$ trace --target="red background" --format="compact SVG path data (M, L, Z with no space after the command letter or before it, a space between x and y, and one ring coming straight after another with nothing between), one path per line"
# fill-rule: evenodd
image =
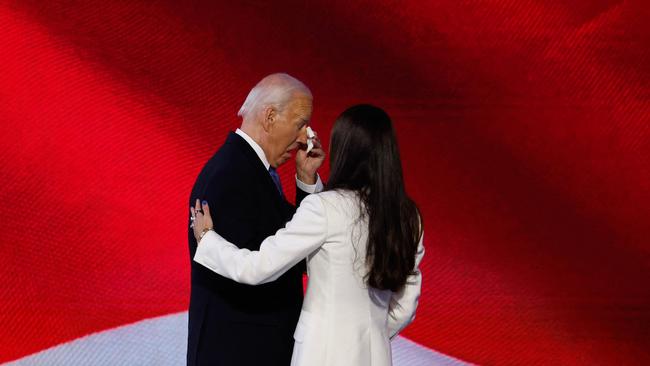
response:
M237 111L252 86L266 74L283 70L307 83L316 98L312 126L327 141L334 118L351 103L370 102L385 108L395 121L409 192L421 207L425 220L424 289L416 321L402 334L427 347L470 362L489 365L574 364L632 365L650 364L650 42L649 7L644 1L365 1L259 2L0 1L0 201L0 363L94 332L151 317L188 309L189 261L186 240L187 197L196 174L229 132L238 126ZM293 196L291 163L280 169L287 196Z

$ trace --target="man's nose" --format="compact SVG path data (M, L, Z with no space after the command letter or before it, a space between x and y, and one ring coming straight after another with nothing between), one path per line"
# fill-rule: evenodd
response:
M296 141L302 144L307 144L307 138L308 140L307 133L307 126L303 126L300 130L297 137Z

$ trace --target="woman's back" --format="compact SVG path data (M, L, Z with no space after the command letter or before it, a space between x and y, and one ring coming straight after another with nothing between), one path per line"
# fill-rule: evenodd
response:
M419 294L419 282L409 290L410 303L401 305L399 320L391 315L391 300L394 294L388 290L379 290L367 287L364 277L367 271L366 262L366 252L368 233L368 215L360 215L360 205L358 195L352 191L335 190L316 194L322 204L322 214L326 219L326 231L325 240L321 247L308 256L307 263L309 283L300 318L294 336L296 342L292 365L391 365L390 338L412 320Z

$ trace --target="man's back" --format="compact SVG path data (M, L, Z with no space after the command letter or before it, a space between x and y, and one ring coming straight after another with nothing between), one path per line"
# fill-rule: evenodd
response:
M293 343L292 337L302 304L302 271L294 268L274 282L260 286L241 285L222 277L191 261L192 283L189 314L188 365L286 365L290 362ZM190 197L190 206L197 198L207 200L214 209L215 229L219 234L243 248L257 250L263 239L281 229L294 213L295 208L281 197L268 172L251 147L241 136L231 133L224 144L205 166L197 178ZM196 250L196 241L190 228L188 232L190 261Z

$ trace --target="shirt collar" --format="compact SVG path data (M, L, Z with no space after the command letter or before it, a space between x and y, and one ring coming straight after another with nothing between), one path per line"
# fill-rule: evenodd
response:
M250 136L240 129L239 128L234 132L243 138L253 149L258 156L261 161L264 165L267 171L270 167L270 164L267 159L263 150Z

